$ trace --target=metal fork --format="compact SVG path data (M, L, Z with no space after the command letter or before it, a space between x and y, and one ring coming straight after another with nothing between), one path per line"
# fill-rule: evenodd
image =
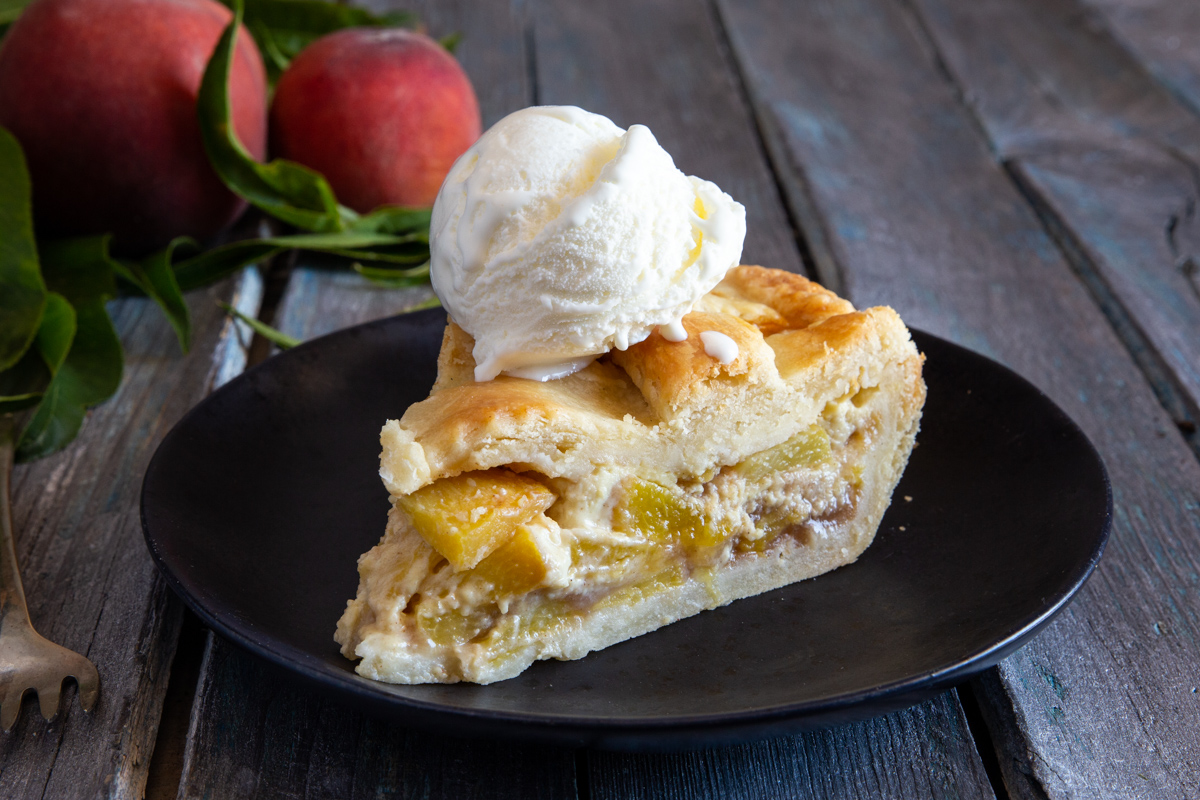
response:
M63 682L69 677L75 679L81 704L85 711L90 711L99 695L99 677L95 666L85 657L46 640L35 631L29 617L14 547L11 491L14 451L14 420L12 414L0 414L0 548L0 727L9 731L17 720L25 694L31 690L37 693L42 716L49 721L58 711Z

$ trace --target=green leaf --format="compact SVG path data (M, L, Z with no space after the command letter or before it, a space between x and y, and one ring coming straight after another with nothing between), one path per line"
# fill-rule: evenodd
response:
M247 324L256 332L282 349L288 349L296 346L302 342L298 339L289 336L259 320L243 313L231 305L223 302L218 304L231 316Z
M190 344L190 321L189 312L171 264L175 251L182 247L195 248L195 243L187 237L178 237L165 248L139 261L113 258L109 251L110 236L104 235L41 242L42 262L50 264L63 293L69 298L86 297L110 297L115 294L114 275L126 281L155 302L161 308L175 332L185 354Z
M22 433L17 446L16 460L20 462L33 460L60 450L72 441L81 427L87 408L108 399L120 385L123 362L120 342L105 308L103 299L97 297L73 303L76 314L76 334L69 352Z
M197 101L202 139L209 158L219 176L231 190L268 214L304 230L323 232L343 230L347 223L359 219L356 213L339 205L330 186L320 174L298 164L279 159L264 165L254 160L238 139L232 125L228 83L234 51L235 36L242 17L241 0L233 0L234 17L221 36L205 70Z
M39 253L44 277L50 289L62 295L75 307L97 299L108 299L116 295L116 285L112 263L107 247L108 236L93 236L56 240L44 240L39 243Z
M265 240L290 248L325 251L335 249L347 250L352 249L382 247L407 243L411 241L410 237L376 232L347 231L333 234L298 234L276 237Z
M438 40L440 45L453 55L456 51L458 46L461 42L462 38L462 32L456 31Z
M77 434L88 408L109 398L119 386L123 367L121 346L104 304L116 293L115 277L108 257L106 236L42 242L39 252L46 285L57 294L48 304L45 340L39 331L39 357L46 369L58 362L39 403L18 440L17 461L27 461L42 457L65 447ZM62 352L69 317L59 299L68 302L74 313L74 334L64 358Z
M243 17L242 0L228 0L235 16L223 33L205 69L196 106L205 149L217 173L233 192L267 213L302 230L318 233L353 232L423 236L427 242L430 210L383 206L364 216L339 204L325 177L307 167L278 158L265 165L254 160L238 139L232 125L228 85L237 27ZM249 0L244 13L251 33L256 31L267 57L277 68L315 37L351 25L394 24L396 17L376 17L360 9L312 0Z
M274 86L283 72L289 66L291 58L276 41L275 34L264 24L247 21L246 26L257 43L264 60L270 84Z
M156 302L163 311L175 332L181 348L186 354L190 346L190 312L184 299L172 265L173 252L181 245L195 246L194 242L186 237L177 237L165 248L140 261L112 260L112 265L117 274L134 284L145 294Z
M27 408L31 408L42 401L42 392L31 392L24 395L0 395L0 414L15 414L19 411L23 411Z
M42 399L44 391L63 364L73 342L76 331L76 315L72 306L58 293L49 293L47 303L36 338L36 347L30 348L19 362L10 369L0 373L0 414L19 411L37 404Z
M37 336L37 345L39 352L51 375L56 375L68 355L76 334L76 314L74 309L65 297L57 293L49 293L47 306Z
M0 126L0 370L5 370L17 363L33 342L46 302L46 289L39 269L38 256L32 225L29 176L19 143L8 131Z
M31 347L16 365L5 371L0 373L0 414L17 412L36 405L41 399L52 377L39 351Z
M417 265L425 263L430 259L428 249L407 253L392 252L385 249L351 250L330 249L322 251L331 255L338 256L353 260L400 265Z
M244 11L246 25L268 58L281 72L301 50L318 37L349 27L380 26L394 26L415 27L418 19L412 13L400 12L379 16L357 7L316 0L246 0ZM225 0L226 4L233 8L232 0Z
M30 4L33 0L0 0L0 26L5 26L15 21L21 14L25 7Z
M418 267L405 270L365 267L357 262L353 266L355 271L375 284L389 288L401 288L425 284L429 279L429 265L428 261Z
M234 242L177 262L174 267L177 281L184 291L205 285L228 275L248 264L257 263L286 250L298 249L364 259L393 261L400 258L387 253L386 248L397 246L408 246L412 243L411 235L402 236L365 232L344 231L335 233L313 234L300 234ZM407 256L399 263L413 263L414 256ZM429 258L426 253L421 260Z
M182 290L186 292L209 284L228 276L244 266L261 262L288 248L274 244L268 238L235 242L209 250L177 262L173 267L177 281Z
M432 209L412 208L397 206L381 206L368 214L352 221L349 226L353 230L363 232L373 232L397 235L414 234L422 234L427 243Z

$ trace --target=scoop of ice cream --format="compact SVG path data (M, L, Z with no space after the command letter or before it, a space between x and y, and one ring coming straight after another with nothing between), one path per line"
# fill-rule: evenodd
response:
M745 233L745 209L712 183L684 175L646 127L637 124L624 131L606 118L574 107L532 107L510 114L490 129L453 165L434 204L431 228L431 275L434 289L455 322L474 337L475 380L489 380L501 373L544 380L569 374L613 348L623 349L646 338L656 326L678 326L679 320L739 262Z

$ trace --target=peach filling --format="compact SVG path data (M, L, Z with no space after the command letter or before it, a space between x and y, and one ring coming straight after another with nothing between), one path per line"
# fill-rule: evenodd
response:
M561 498L541 480L503 468L471 472L437 481L395 501L418 533L434 551L437 564L405 610L425 639L435 645L486 644L514 626L534 638L555 620L565 623L581 612L632 603L686 583L689 576L711 579L713 569L735 557L764 553L789 533L804 543L803 527L833 514L852 515L858 477L846 458L855 442L835 448L825 427L818 422L788 440L723 469L705 483L671 483L669 478L622 477L613 483L598 527L562 528L545 512ZM841 497L828 507L818 507L804 497ZM552 483L569 495L575 485L560 481Z

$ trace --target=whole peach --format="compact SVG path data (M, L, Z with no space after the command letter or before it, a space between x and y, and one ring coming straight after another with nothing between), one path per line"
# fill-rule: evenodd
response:
M159 246L178 234L206 238L230 223L244 208L244 203L225 187L209 163L201 141L195 105L203 70L232 12L214 0L37 0L26 9L0 44L0 122L20 140L31 172L35 225L40 233L54 235L114 234L117 246L134 251ZM258 158L265 157L267 81L260 53L243 29L237 40L230 84L234 128L245 147Z
M342 203L363 213L383 204L430 207L452 163L481 135L479 106L469 79L451 54L427 36L395 28L354 28L323 36L303 50L280 77L271 109L271 134L274 153L323 173Z

